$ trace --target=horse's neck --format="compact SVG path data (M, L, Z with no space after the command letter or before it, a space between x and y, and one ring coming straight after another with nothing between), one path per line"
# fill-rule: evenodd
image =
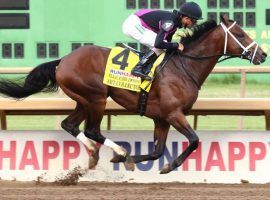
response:
M197 41L199 42L195 42L190 45L185 53L185 54L190 55L194 55L198 57L210 56L213 55L222 54L223 52L224 43L223 38L224 37L221 30L219 26L202 38ZM213 69L217 62L220 57L219 55L219 57L215 57L207 59L190 59L188 58L184 60L184 61L191 71L194 76L197 80L200 85L201 86Z

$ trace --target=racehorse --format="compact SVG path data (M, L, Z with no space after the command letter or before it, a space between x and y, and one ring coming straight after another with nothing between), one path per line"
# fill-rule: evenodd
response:
M103 78L107 59L111 49L97 46L84 46L72 52L68 55L60 59L42 64L33 69L27 76L22 84L13 81L3 80L0 83L0 91L3 95L19 99L24 98L32 94L39 92L49 92L57 90L59 86L70 98L77 102L75 110L61 123L63 129L76 137L80 134L79 126L82 121L86 120L86 124L84 132L85 136L90 139L110 147L118 154L112 160L112 162L125 162L129 167L133 168L135 163L150 160L156 160L162 155L165 145L167 136L170 126L172 126L189 140L189 146L171 163L164 166L160 173L168 173L181 165L185 160L198 146L199 142L199 138L187 121L186 116L190 111L198 96L199 89L220 58L224 55L232 55L250 60L253 64L258 65L264 62L267 56L265 52L233 21L225 15L221 17L221 25L216 25L197 39L187 44L184 52L175 52L154 80L149 94L145 116L153 119L155 127L154 130L154 151L148 155L137 155L131 156L121 147L101 134L100 126L104 113L107 98L110 97L116 102L125 108L130 111L136 112L139 93L112 87L103 84Z

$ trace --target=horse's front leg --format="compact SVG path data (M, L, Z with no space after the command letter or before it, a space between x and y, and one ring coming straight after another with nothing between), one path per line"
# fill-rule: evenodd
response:
M171 171L180 166L193 151L197 148L199 143L199 139L197 135L191 127L186 119L186 118L182 111L177 109L177 110L169 114L167 120L172 126L186 137L189 141L189 146L170 164L165 165L161 171L160 173L163 174L171 172Z
M166 141L170 125L169 124L169 123L163 120L154 120L155 125L154 134L154 142L155 148L153 152L148 155L139 155L131 156L133 159L135 163L136 163L149 160L155 160L159 158L163 153L166 143Z
M164 120L154 120L155 125L154 134L154 140L155 148L153 152L147 155L139 155L131 156L132 159L134 163L138 163L144 161L151 160L155 160L159 158L163 153L165 146L166 141L170 125L169 123ZM122 162L125 161L118 155L117 155L110 161L114 163Z

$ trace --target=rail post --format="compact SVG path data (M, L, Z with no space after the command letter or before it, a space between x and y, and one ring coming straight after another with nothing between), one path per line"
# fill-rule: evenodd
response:
M7 130L7 126L6 113L5 111L0 111L1 119L1 130Z
M266 110L265 112L265 116L266 128L267 131L270 131L270 110Z
M241 98L245 98L246 96L246 81L247 77L246 70L244 69L239 70L241 71L241 87L240 96ZM239 121L238 127L241 131L243 128L243 116L240 116L239 119Z

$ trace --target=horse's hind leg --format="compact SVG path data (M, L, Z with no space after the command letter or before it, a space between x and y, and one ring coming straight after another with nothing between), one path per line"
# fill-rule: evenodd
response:
M126 151L126 150L121 147L109 139L104 137L101 133L100 126L104 114L106 102L106 99L101 98L101 99L94 102L89 103L87 115L86 127L85 132L85 136L93 140L110 148L121 157L127 169L134 170L134 163L131 158Z
M75 110L65 119L62 121L61 126L62 128L75 137L77 137L78 136L80 132L79 127L82 122L86 117L85 112L82 105L79 103L77 103Z
M98 149L94 141L91 140L86 138L84 135L84 133L80 131L79 127L81 123L85 120L87 115L86 114L84 108L78 101L75 109L67 118L62 121L61 126L63 129L75 137L76 137L82 142L83 142L86 147L95 154L98 153Z
M84 133L80 131L79 127L82 122L86 119L86 116L85 111L83 107L80 103L77 103L75 110L65 119L62 121L61 126L63 129L75 137L77 137L92 153L93 161L92 158L89 162L89 168L93 168L97 163L99 159L99 148L97 147L95 142L85 137Z
M148 155L139 155L131 156L131 157L135 163L136 163L149 160L155 160L159 158L163 153L165 146L168 133L170 125L169 123L163 120L154 120L155 125L154 134L154 142L155 148L153 152ZM114 162L118 161L119 163L119 159L114 158L112 161Z

